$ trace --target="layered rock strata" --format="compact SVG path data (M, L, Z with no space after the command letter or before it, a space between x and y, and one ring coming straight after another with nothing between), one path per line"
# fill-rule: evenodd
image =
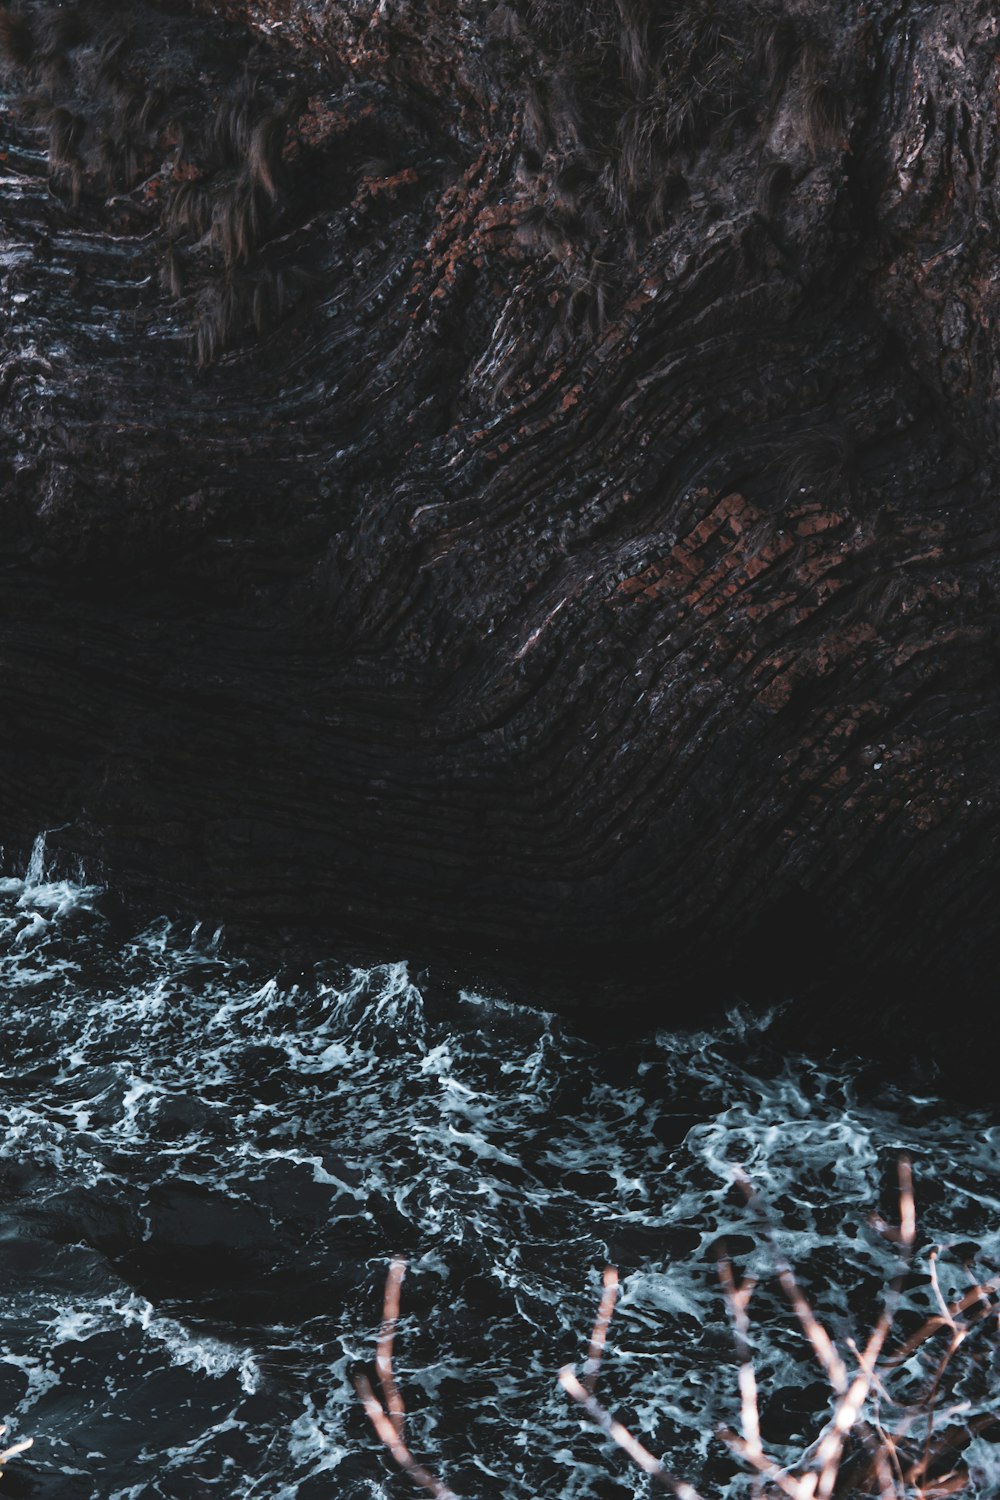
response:
M909 1011L928 1021L943 996L989 994L997 955L998 666L997 391L997 20L989 4L602 1L262 0L114 7L86 2L0 12L6 84L2 172L0 829L14 851L41 829L132 894L254 921L516 951L644 963L657 1016L690 1016L692 994L740 990L752 972L807 995L835 974L840 1018L814 1002L802 1022L857 1036L874 983L888 1036Z

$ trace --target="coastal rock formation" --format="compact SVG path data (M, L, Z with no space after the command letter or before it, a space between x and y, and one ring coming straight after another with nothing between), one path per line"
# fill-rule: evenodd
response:
M996 190L998 17L985 0L938 4L611 0L231 0L225 4L40 4L0 10L4 65L0 365L5 417L0 436L0 831L15 852L40 829L132 895L258 922L580 960L643 972L663 1020L690 1015L693 987L732 992L750 983L836 997L800 1023L851 1037L874 989L888 1034L948 996L993 990L1000 732L996 306L1000 277Z

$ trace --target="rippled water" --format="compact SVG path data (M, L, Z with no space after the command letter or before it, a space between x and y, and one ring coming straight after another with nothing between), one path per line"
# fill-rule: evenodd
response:
M401 962L361 969L323 960L291 977L228 953L220 935L157 924L123 941L104 917L99 888L47 877L40 845L27 875L0 880L0 994L4 1045L0 1094L0 1415L36 1446L6 1470L7 1496L356 1498L417 1493L387 1464L352 1391L351 1372L372 1358L388 1257L408 1257L397 1357L413 1448L462 1495L567 1499L644 1494L647 1481L569 1408L554 1376L561 1363L583 1357L605 1262L620 1266L623 1289L602 1374L602 1394L678 1472L718 1497L746 1492L712 1430L738 1418L732 1346L714 1268L714 1244L725 1234L741 1268L768 1274L768 1253L731 1180L740 1163L771 1203L782 1243L835 1332L863 1332L895 1255L868 1219L876 1207L892 1217L895 1161L903 1149L914 1156L921 1241L958 1246L940 1259L946 1296L1000 1260L1000 1129L988 1118L895 1093L863 1094L852 1066L773 1056L765 1022L734 1014L716 1032L616 1044L611 1016L605 1042L576 1038L551 1014L468 992L429 999ZM802 1338L768 1284L754 1299L765 1436L786 1463L814 1436L827 1402ZM954 1395L974 1416L1000 1388L994 1344L981 1324ZM994 1446L979 1436L966 1453L977 1495L998 1492ZM926 1274L910 1276L903 1327L933 1310Z

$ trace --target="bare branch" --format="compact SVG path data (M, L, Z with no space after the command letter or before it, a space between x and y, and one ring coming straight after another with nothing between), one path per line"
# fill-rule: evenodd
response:
M989 1294L1000 1290L1000 1274L982 1283L978 1283L962 1297L948 1304L949 1318L938 1315L932 1316L899 1347L886 1358L885 1367L893 1368L903 1363L926 1341L942 1328L950 1326L951 1320L959 1313L966 1311L977 1302L985 1303L974 1321L977 1323L997 1314L997 1306L988 1301Z
M816 1453L815 1461L819 1476L816 1492L820 1500L829 1500L838 1474L846 1437L857 1423L871 1386L872 1368L865 1365L865 1356L862 1356L862 1368L838 1403L833 1418L822 1438Z
M454 1493L428 1470L418 1463L398 1434L395 1426L376 1397L368 1380L364 1375L358 1375L353 1382L366 1412L377 1434L399 1467L415 1482L439 1500L458 1500Z
M679 1500L703 1500L698 1492L684 1481L674 1478L654 1456L599 1404L578 1379L573 1365L565 1365L559 1372L559 1381L570 1396L579 1403L591 1420L631 1457L634 1462L658 1484L673 1491Z
M891 1327L902 1286L903 1275L910 1263L915 1237L915 1206L911 1167L908 1157L902 1156L898 1163L900 1225L897 1237L902 1250L899 1269L887 1292L883 1309L862 1353L858 1355L859 1371L838 1402L833 1419L820 1441L815 1460L819 1473L817 1492L818 1500L829 1500L835 1485L847 1436L858 1423L876 1377L876 1367Z
M11 1458L27 1450L33 1446L34 1438L26 1438L12 1444L0 1453L0 1468ZM6 1425L0 1425L0 1437L6 1432Z
M387 1273L383 1304L383 1315L376 1346L376 1364L379 1382L389 1408L389 1415L375 1395L366 1376L360 1373L354 1380L355 1388L376 1433L398 1466L415 1482L439 1500L458 1500L457 1496L431 1472L417 1462L403 1440L405 1407L394 1378L392 1361L394 1339L399 1316L401 1287L406 1268L406 1261L394 1257Z
M769 1244L777 1276L788 1301L793 1309L834 1392L844 1396L848 1389L847 1370L827 1331L816 1317L808 1301L800 1288L790 1265L778 1248L770 1221L752 1185L743 1173L737 1169L733 1178L742 1190Z
M945 1299L937 1272L938 1247L930 1254L930 1281L939 1311L889 1357L882 1357L915 1243L916 1223L911 1167L906 1157L899 1161L899 1226L879 1225L899 1249L898 1271L886 1290L882 1311L862 1350L852 1338L846 1341L858 1365L853 1377L776 1246L773 1231L751 1185L741 1173L735 1175L768 1240L780 1284L834 1393L833 1415L793 1467L784 1466L764 1451L760 1426L759 1394L750 1341L749 1305L756 1282L749 1276L738 1285L731 1260L724 1252L716 1265L732 1326L738 1359L742 1436L722 1426L717 1435L753 1469L754 1496L779 1491L790 1500L833 1500L849 1435L856 1431L867 1454L866 1493L877 1487L880 1500L943 1500L970 1482L961 1463L928 1481L932 1464L943 1469L956 1444L953 1427L934 1437L934 1425L959 1414L961 1406L935 1411L946 1366L973 1326L996 1315L1000 1276L976 1285L950 1304ZM405 1406L393 1373L393 1354L406 1261L395 1257L388 1268L376 1354L378 1380L385 1402L384 1408L363 1374L354 1383L373 1428L399 1468L438 1500L458 1500L451 1490L414 1458L404 1441ZM655 1456L597 1401L594 1394L620 1284L616 1268L604 1269L603 1288L580 1380L572 1364L559 1370L559 1383L584 1412L657 1486L672 1491L678 1500L703 1500L693 1486L673 1476ZM896 1369L931 1336L946 1327L951 1335L928 1392L910 1407L892 1400L881 1374ZM879 1408L880 1398L903 1415L893 1432L884 1425ZM906 1438L918 1416L925 1429L919 1456L914 1456L915 1442ZM996 1418L989 1414L965 1422L960 1430L970 1435ZM0 1456L0 1463L31 1445L25 1441ZM870 1397L875 1411L864 1415Z
M879 1484L880 1500L897 1500L897 1490L893 1470L886 1455L885 1448L880 1448L875 1455L875 1472Z
M756 1282L750 1277L737 1289L731 1261L724 1253L718 1260L717 1269L734 1330L734 1339L740 1364L738 1376L741 1400L741 1424L747 1456L754 1462L763 1457L760 1434L758 1397L755 1371L750 1350L748 1306Z
M393 1344L399 1317L401 1288L407 1265L405 1260L394 1258L390 1263L386 1278L383 1307L383 1316L376 1347L376 1368L379 1382L393 1426L399 1438L403 1439L405 1428L405 1406L394 1379L393 1368Z
M618 1273L615 1267L607 1266L603 1274L603 1291L588 1350L588 1356L583 1368L583 1386L592 1395L596 1385L608 1330L615 1305L619 1284Z
M916 1221L911 1162L906 1154L900 1156L898 1163L898 1171L900 1206L900 1238L906 1253L912 1253L915 1237Z
M937 1246L929 1253L929 1274L934 1297L941 1311L943 1322L952 1330L953 1340L956 1344L968 1333L968 1327L963 1324L961 1329L956 1321L953 1311L946 1303L941 1290L937 1270L937 1260L940 1253L941 1247Z
M905 1270L909 1264L915 1239L915 1209L911 1165L905 1155L898 1162L900 1228L886 1231L901 1247L901 1266L887 1292L884 1308L861 1354L852 1343L860 1370L850 1381L841 1356L801 1290L791 1268L778 1249L772 1227L751 1184L741 1172L734 1174L758 1220L771 1248L778 1279L838 1400L833 1416L816 1445L811 1462L811 1472L798 1479L785 1475L778 1480L760 1447L755 1378L746 1343L747 1329L729 1273L729 1288L721 1267L720 1271L736 1329L738 1354L742 1361L740 1379L745 1439L734 1446L759 1472L766 1473L790 1494L793 1486L796 1496L816 1496L816 1500L830 1500L837 1480L847 1436L858 1424L876 1376L876 1367L890 1329Z
M759 1474L775 1483L792 1500L813 1500L816 1487L816 1474L809 1474L801 1478L792 1474L758 1448L754 1451L749 1443L724 1425L717 1428L717 1435L736 1453L752 1466Z

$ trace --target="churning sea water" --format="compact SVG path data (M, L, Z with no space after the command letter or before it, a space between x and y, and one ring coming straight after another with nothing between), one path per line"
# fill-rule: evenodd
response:
M765 1278L751 1305L765 1440L783 1462L793 1462L829 1413L829 1392L770 1275L770 1250L731 1181L741 1165L769 1203L779 1241L834 1335L863 1337L897 1261L871 1213L894 1217L895 1162L910 1153L917 1186L918 1252L900 1312L904 1332L935 1311L925 1252L938 1243L942 1295L958 1296L1000 1262L1000 1128L988 1117L865 1083L849 1059L827 1064L772 1054L765 1019L734 1013L714 1031L616 1043L613 1016L604 1039L581 1039L545 1010L463 991L430 997L401 961L363 968L321 958L290 978L227 949L220 935L158 923L124 940L104 919L98 887L47 876L40 845L26 874L0 879L0 1417L36 1442L3 1476L7 1496L295 1500L396 1498L419 1492L391 1466L360 1409L350 1377L361 1361L371 1366L388 1258L408 1258L396 1357L413 1450L467 1500L563 1500L648 1494L648 1481L569 1405L555 1378L562 1363L583 1359L606 1262L619 1266L623 1286L601 1375L601 1398L708 1497L748 1492L713 1429L739 1420L733 1345L714 1265L721 1236L741 1268ZM1000 1391L995 1315L969 1335L937 1423L971 1427ZM996 1495L1000 1473L988 1429L964 1449L972 1495ZM923 1379L916 1355L900 1378Z

